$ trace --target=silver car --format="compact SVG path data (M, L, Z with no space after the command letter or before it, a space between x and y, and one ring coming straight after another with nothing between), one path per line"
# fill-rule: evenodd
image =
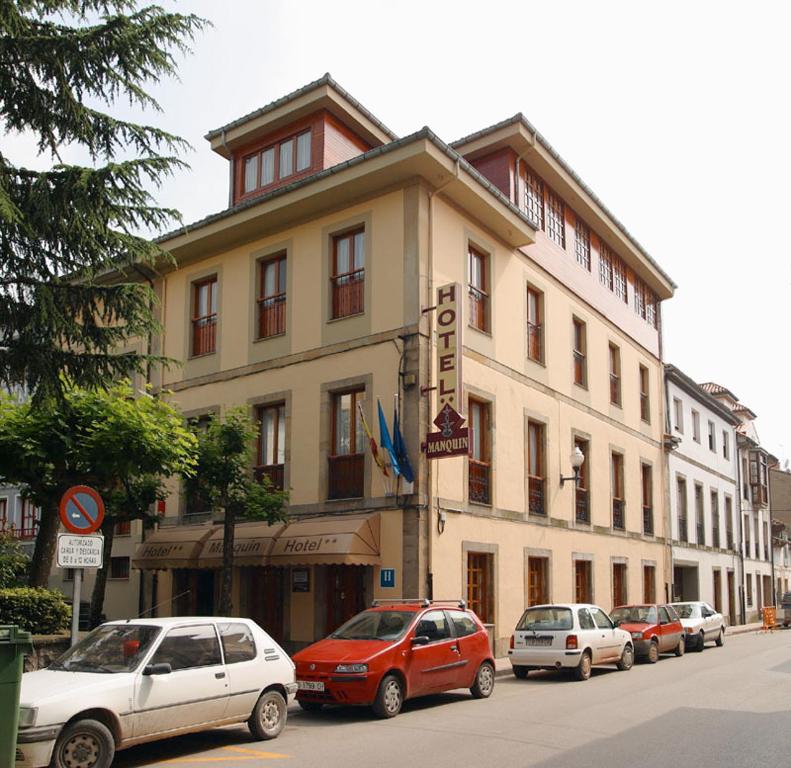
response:
M690 602L677 602L671 604L678 614L685 632L685 641L687 649L693 649L697 651L702 651L706 642L714 641L717 646L722 646L724 642L725 630L725 621L723 616L712 608L708 603L700 601L692 601Z
M571 670L579 681L590 678L592 665L615 664L619 670L630 670L634 661L634 647L630 633L616 627L606 612L596 605L588 604L552 604L527 608L518 623L512 636L508 654L512 664L514 675L520 679L526 678L530 670Z

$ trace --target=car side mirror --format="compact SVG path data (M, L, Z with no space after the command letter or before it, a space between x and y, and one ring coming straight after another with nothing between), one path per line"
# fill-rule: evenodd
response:
M162 663L158 663L146 665L143 670L143 675L148 676L170 674L172 671L171 663L163 662Z
M427 645L430 641L429 637L424 635L419 636L412 637L412 646L420 646Z

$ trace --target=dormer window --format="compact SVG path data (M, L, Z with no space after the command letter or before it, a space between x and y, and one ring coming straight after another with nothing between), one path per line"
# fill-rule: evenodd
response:
M244 158L244 195L274 184L276 180L282 180L311 168L311 141L312 131L309 129L297 135L289 137L252 155Z

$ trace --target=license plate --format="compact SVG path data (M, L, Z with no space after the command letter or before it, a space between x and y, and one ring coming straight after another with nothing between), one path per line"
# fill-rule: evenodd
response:
M525 639L526 645L531 646L550 646L552 642L552 636L540 636L538 637L526 637Z
M301 681L297 680L298 690L313 691L324 691L324 682L318 681Z

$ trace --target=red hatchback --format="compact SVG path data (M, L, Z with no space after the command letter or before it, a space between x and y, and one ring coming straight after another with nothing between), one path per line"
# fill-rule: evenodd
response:
M424 601L378 603L355 616L328 637L300 651L293 656L298 684L297 700L304 710L316 710L329 703L372 706L376 716L385 717L397 716L405 699L461 688L469 688L475 698L489 697L494 687L495 669L487 632L478 617L462 603L441 603Z
M677 656L683 655L685 648L684 631L681 623L673 607L669 605L643 604L645 605L618 606L609 614L615 625L631 633L636 656L644 658L650 663L656 663L660 653L673 653Z

